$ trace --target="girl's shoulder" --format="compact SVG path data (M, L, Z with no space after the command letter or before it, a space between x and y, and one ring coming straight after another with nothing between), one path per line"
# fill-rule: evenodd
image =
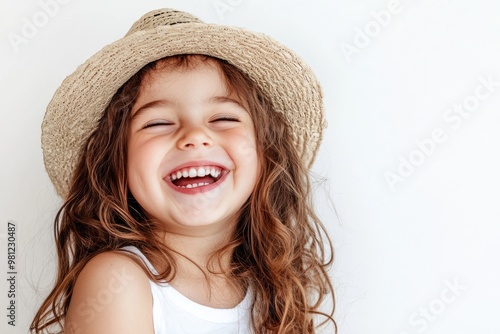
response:
M119 252L104 252L91 259L82 270L76 280L65 322L65 332L70 333L153 333L152 312L152 299L149 280L143 269L133 260L128 256Z

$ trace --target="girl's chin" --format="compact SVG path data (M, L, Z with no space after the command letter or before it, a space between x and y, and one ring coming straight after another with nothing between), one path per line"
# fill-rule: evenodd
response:
M230 219L227 215L216 215L214 211L203 210L199 212L199 214L191 212L192 213L178 214L176 218L170 217L161 219L153 218L156 222L164 227L163 231L167 233L176 234L191 234L193 231L195 235L200 232L214 232L220 230L227 230L228 226L232 226L237 220L236 213L234 213ZM213 213L208 216L207 212Z

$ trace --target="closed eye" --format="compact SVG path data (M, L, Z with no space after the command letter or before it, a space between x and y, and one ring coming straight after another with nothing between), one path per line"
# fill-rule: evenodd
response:
M143 126L144 129L156 126L165 126L172 125L174 124L163 120L154 120L156 121L152 121Z
M241 121L236 117L228 116L221 116L216 118L212 120L210 121L212 122L225 121L232 122L237 122Z

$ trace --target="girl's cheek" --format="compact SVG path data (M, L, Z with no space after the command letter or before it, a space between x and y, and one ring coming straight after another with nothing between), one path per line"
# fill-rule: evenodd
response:
M244 157L248 160L254 162L257 157L257 150L255 138L247 135L247 136L241 136L236 147L238 154Z

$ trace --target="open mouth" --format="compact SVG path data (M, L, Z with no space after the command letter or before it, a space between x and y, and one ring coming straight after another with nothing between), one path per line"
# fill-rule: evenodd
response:
M213 166L201 166L195 167L183 168L174 172L169 175L171 182L176 186L180 188L194 188L206 186L210 185L217 182L227 171L222 169L221 167Z

